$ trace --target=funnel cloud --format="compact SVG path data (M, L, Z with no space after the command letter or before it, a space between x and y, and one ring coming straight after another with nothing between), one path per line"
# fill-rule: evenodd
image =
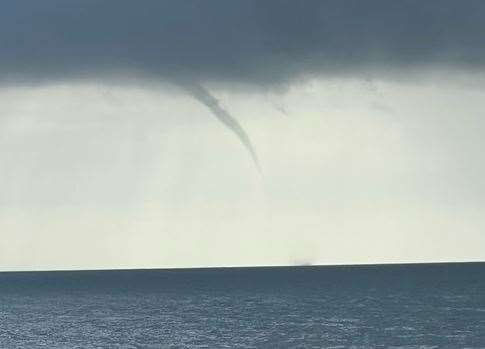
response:
M226 127L235 134L246 149L250 155L259 172L261 172L261 168L259 162L257 154L247 133L236 119L227 111L222 107L217 99L205 88L201 85L196 83L186 83L184 84L179 84L183 89L199 102L206 106L219 121Z

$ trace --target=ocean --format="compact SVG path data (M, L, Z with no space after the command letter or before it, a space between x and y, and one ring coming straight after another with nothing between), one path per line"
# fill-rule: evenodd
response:
M35 272L18 272L0 273L0 348L485 348L485 263L381 265L371 266L325 266L146 270Z

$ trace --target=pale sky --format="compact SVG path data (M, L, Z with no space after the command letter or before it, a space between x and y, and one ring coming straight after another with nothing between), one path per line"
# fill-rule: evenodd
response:
M429 2L403 1L405 6L369 0L370 9L364 13L357 2L304 2L298 6L286 2L272 15L270 9L278 2L236 2L236 9L226 7L223 2L209 1L207 7L148 2L135 10L130 2L120 1L111 26L102 21L111 12L88 1L79 9L48 1L7 2L11 20L0 31L5 55L0 60L0 161L0 270L137 268L468 261L485 261L485 163L482 152L485 147L485 53L477 32L485 16L484 2ZM246 132L259 159L261 174L238 137L202 102L189 93L182 83L199 83ZM161 28L152 13L166 6L172 15ZM192 19L202 30L194 41L195 32L183 26ZM141 26L121 26L128 14ZM399 27L383 33L381 28L394 21ZM382 22L375 21L374 11L381 11ZM226 27L221 37L210 36ZM368 30L350 29L358 24Z

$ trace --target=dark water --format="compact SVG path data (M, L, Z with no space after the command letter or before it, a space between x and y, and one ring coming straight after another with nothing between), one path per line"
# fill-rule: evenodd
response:
M0 273L0 348L119 348L407 348L485 348L485 264L444 264L439 265L362 266L358 267L314 267L133 271L10 273Z

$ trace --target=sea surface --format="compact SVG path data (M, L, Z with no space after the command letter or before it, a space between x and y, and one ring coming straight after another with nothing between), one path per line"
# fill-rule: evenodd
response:
M0 273L0 348L485 348L485 263L460 264L385 265L369 266L192 269L174 270L43 272Z

